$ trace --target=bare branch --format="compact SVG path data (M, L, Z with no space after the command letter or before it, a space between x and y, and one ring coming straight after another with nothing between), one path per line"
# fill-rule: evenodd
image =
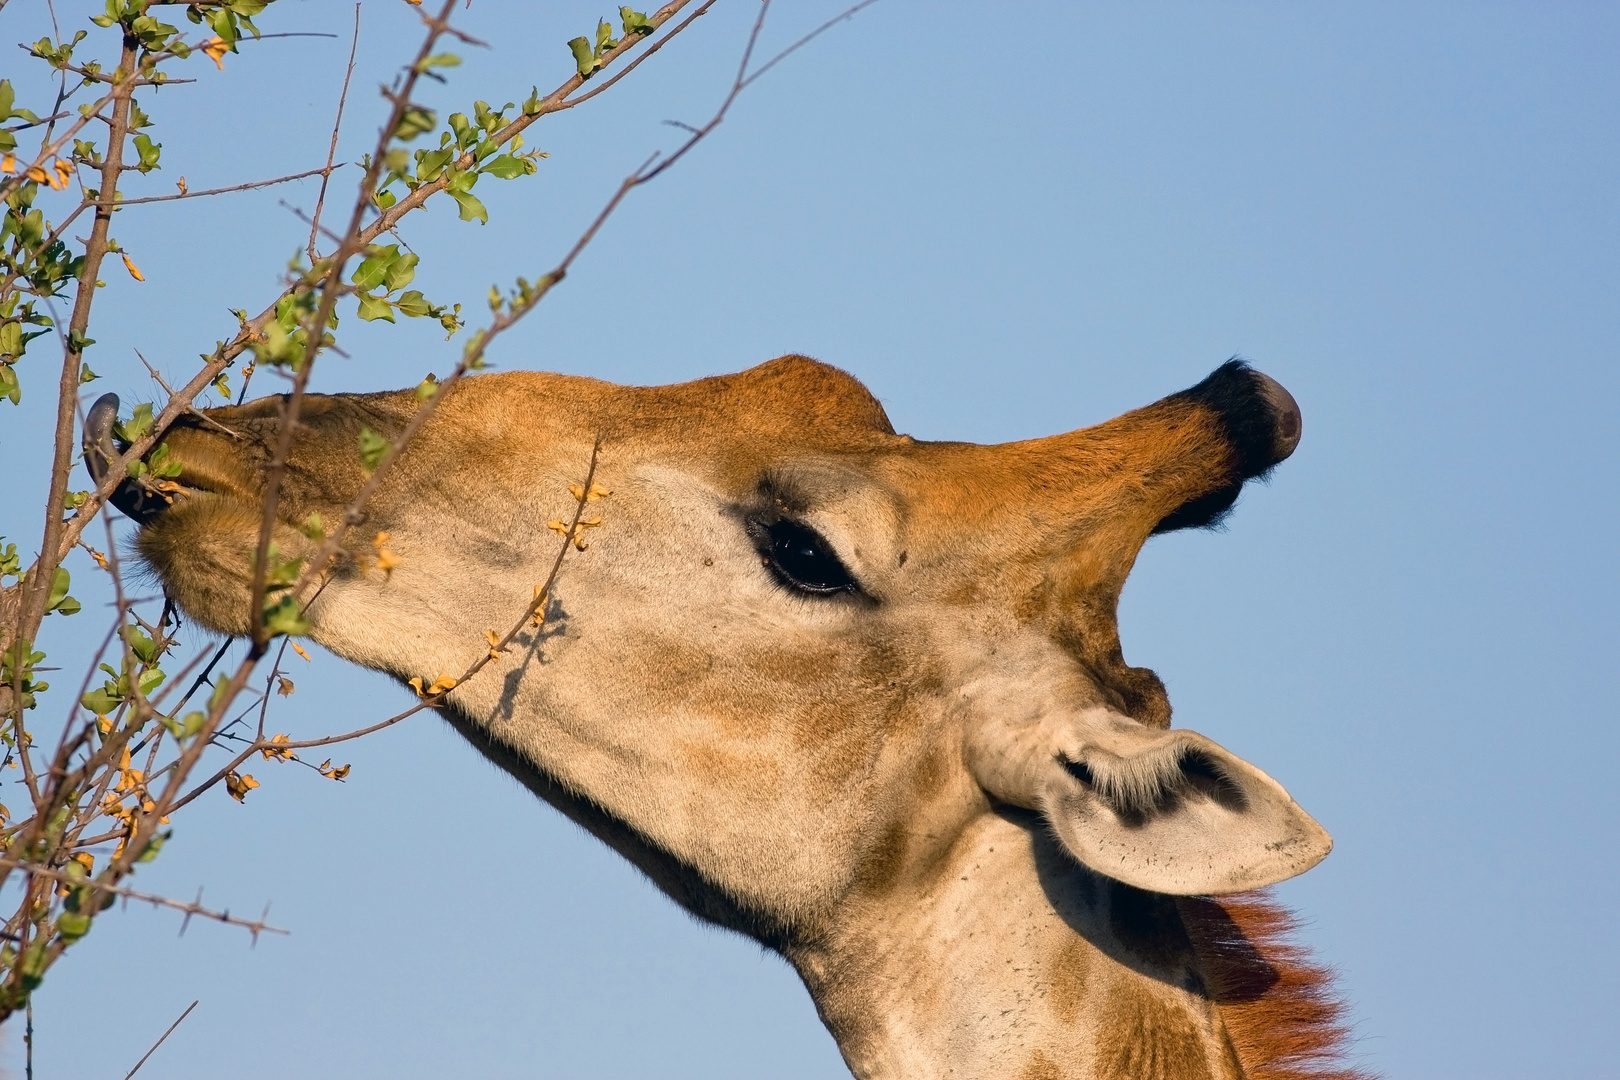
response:
M176 1028L180 1025L199 1004L199 1000L194 1000L157 1040L126 1075L125 1080L130 1080Z
M330 172L343 167L341 163L333 165L329 162L327 166L271 179L249 182L220 188L192 191L170 195L152 196L121 200L119 204L120 208L136 205L176 201L184 199L199 198L266 187L319 175L325 178Z
M332 131L327 162L327 172L323 177L312 218L307 250L312 266L317 260L316 243L320 230L320 220L327 190L330 172L333 166L347 97L355 65L362 4L356 2L354 14L354 25L351 41L351 49Z

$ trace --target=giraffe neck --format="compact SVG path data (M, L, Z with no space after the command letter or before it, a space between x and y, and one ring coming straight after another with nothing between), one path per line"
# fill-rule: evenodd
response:
M1210 998L1175 900L1119 885L1082 868L1052 841L1043 826L1029 815L984 815L930 875L866 902L822 945L793 957L853 1073L862 1080L947 1076L1035 1080L1237 1080L1243 1075L1217 1006Z

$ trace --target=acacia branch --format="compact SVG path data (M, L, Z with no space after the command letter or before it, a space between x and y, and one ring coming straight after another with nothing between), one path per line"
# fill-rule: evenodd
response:
M335 166L329 162L327 166L271 179L250 182L219 188L184 192L170 195L152 196L120 200L119 208L136 205L167 202L225 194L267 187L319 175L325 178L333 171L344 166L340 163Z
M269 924L262 919L248 920L232 915L227 911L217 911L201 906L200 902L185 902L135 890L115 883L75 875L40 864L0 857L0 867L21 870L30 877L38 877L74 887L82 887L96 894L110 894L181 912L189 917L200 917L250 930L255 935L265 932L286 935L290 931ZM93 901L89 907L98 907Z

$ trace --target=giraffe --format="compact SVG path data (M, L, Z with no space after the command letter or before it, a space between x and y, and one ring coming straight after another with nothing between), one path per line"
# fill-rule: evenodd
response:
M567 491L601 437L599 482L612 492L605 523L556 579L543 620L488 670L450 691L442 715L484 754L640 868L674 901L781 954L799 973L855 1077L1196 1080L1356 1078L1339 1057L1344 1030L1324 973L1287 942L1288 916L1256 890L1309 869L1332 842L1276 781L1200 734L1174 726L1163 682L1124 660L1115 617L1121 586L1152 533L1212 524L1232 507L1243 484L1292 454L1302 432L1299 406L1277 382L1233 360L1190 389L1092 428L1002 445L918 441L894 431L878 401L850 374L802 356L785 356L740 373L661 387L624 387L582 377L523 372L472 377L451 390L368 505L366 530L388 531L398 563L387 575L348 553L335 560L307 612L314 640L338 656L403 680L463 669L531 598L558 541L546 524L573 507ZM135 546L177 605L202 626L233 635L247 632L249 574L281 406L269 398L179 422L164 435L182 493L167 507L115 499L141 522ZM309 397L294 437L273 540L285 555L313 550L297 524L313 512L333 521L367 476L355 450L359 429L397 433L417 407L409 392Z

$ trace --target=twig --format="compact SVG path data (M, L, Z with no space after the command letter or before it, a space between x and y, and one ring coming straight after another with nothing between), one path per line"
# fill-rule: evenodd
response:
M315 245L319 232L319 224L340 133L343 114L355 64L361 13L361 4L356 2L354 14L354 27L351 39L351 49L332 131L327 162L327 172L323 177L311 222L311 228L307 250L312 266L318 259Z
M184 1020L200 1002L195 999L158 1039L126 1075L125 1080L130 1080L167 1038Z
M262 920L248 920L232 915L227 911L217 911L203 907L199 903L178 901L170 898L134 890L124 886L73 875L42 865L0 856L0 866L21 870L30 876L39 877L76 887L83 887L95 893L106 893L185 913L189 917L196 916L250 930L256 935L264 932L287 935L290 931L270 925ZM94 910L94 900L90 906Z
M318 175L327 176L329 172L343 167L342 163L334 165L329 162L327 166L271 179L249 182L220 188L192 191L169 195L151 196L120 200L119 204L120 208L135 205L166 202L224 194L266 187Z

